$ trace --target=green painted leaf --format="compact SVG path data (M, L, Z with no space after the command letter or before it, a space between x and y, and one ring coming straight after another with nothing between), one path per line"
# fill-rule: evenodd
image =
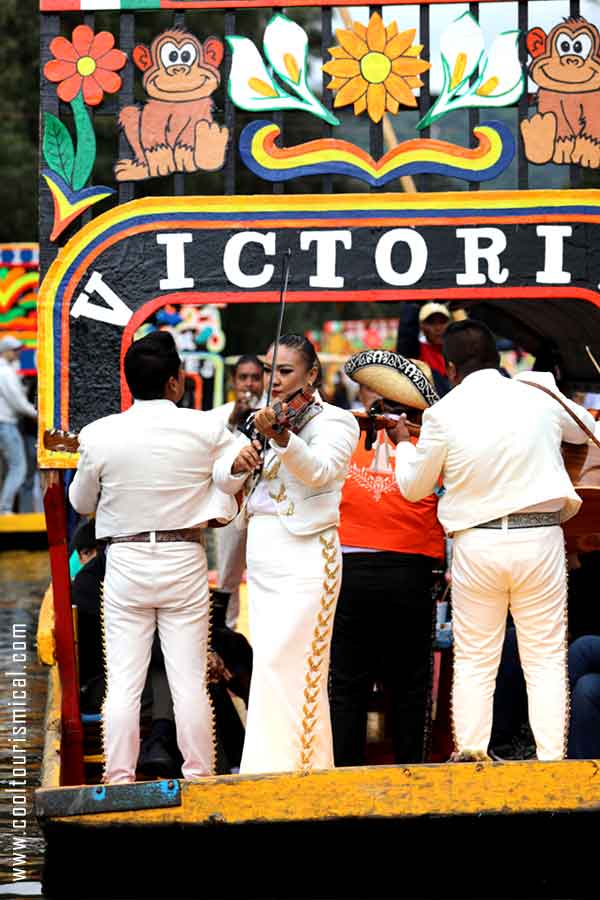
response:
M50 169L60 176L67 184L71 184L73 172L75 154L72 139L66 126L54 115L46 112L44 120L43 155Z
M83 99L81 91L71 102L77 137L77 150L74 165L72 187L77 191L85 187L89 180L96 160L96 141L94 129L90 116Z

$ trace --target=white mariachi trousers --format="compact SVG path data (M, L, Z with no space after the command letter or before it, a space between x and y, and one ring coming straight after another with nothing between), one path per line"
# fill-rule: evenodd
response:
M527 687L529 717L540 761L564 758L568 711L568 689L566 663L566 567L563 531L559 526L515 529L470 529L455 535L452 569L452 591L454 646L453 714L456 750L487 752L491 733L495 684L504 640L507 612L510 607L516 628L519 653Z
M250 518L248 533L247 563L250 636L254 655L245 738L240 773L247 774L273 772L308 771L333 767L333 748L327 688L332 627L341 579L341 558L337 529L330 528L320 534L301 537L290 535L276 515L255 515Z
M230 628L235 629L239 613L240 604L239 595L239 588L246 566L246 545L247 533L246 529L239 528L235 520L220 528L216 529L217 541L218 575L218 589L230 594L226 617L226 625Z
M110 545L108 549L103 603L107 691L103 707L103 728L105 759L104 782L109 783L134 782L140 746L139 726L140 700L149 664L154 633L158 629L168 681L172 695L178 745L184 759L182 768L183 778L190 779L210 774L213 768L213 733L212 710L207 692L206 677L209 604L206 555L202 544L183 542L167 543L122 543Z

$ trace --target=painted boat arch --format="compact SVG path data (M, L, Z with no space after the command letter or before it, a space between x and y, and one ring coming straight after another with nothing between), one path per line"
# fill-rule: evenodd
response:
M200 197L145 199L121 205L91 221L68 242L51 267L40 291L41 450L39 463L44 467L73 467L74 455L43 449L43 436L47 429L78 430L90 421L129 406L130 399L122 373L122 358L137 328L155 311L166 304L277 302L277 257L290 246L293 260L288 302L363 301L392 301L428 299L496 300L572 298L600 306L600 259L589 251L600 239L600 191L572 192L503 192L468 194L385 194L374 199L372 195L271 197Z

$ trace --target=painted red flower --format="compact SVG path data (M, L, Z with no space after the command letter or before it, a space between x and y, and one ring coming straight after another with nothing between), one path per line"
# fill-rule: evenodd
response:
M85 25L80 25L73 30L71 42L62 36L54 38L50 44L50 50L55 58L49 61L44 68L45 77L52 82L59 82L56 93L63 102L70 103L83 89L83 99L88 106L96 106L101 103L105 92L111 94L120 91L122 82L116 71L122 69L128 60L124 52L114 48L114 37L110 32L102 31L95 35L91 28Z

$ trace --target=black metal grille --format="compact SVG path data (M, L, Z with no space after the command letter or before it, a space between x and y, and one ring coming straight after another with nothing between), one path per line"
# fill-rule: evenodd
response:
M242 125L252 117L234 107L225 90L231 63L229 51L226 47L222 85L217 103L217 120L228 126L231 142L223 171L209 176L176 174L170 177L137 183L119 183L116 201L123 203L144 195L162 193L178 196L187 194L294 193L310 190L327 194L337 190L366 192L369 187L355 179L346 179L341 185L336 177L328 175L297 181L270 184L251 175L238 163L237 142ZM75 26L83 21L93 29L109 29L115 35L117 46L127 53L130 61L121 73L123 87L116 97L107 97L94 114L97 122L111 116L115 122L113 156L129 156L129 148L125 137L117 132L116 118L123 107L135 102L137 77L131 57L141 29L147 31L154 26L154 35L170 25L184 26L202 38L208 36L205 26L207 11L189 10L185 12L148 11L92 14L70 13L41 15L41 68L50 57L49 44L53 37L61 33L68 37ZM250 11L241 7L234 10L210 10L211 32L225 36L244 32L249 16L262 16L264 25L271 13L270 9ZM52 213L50 196L44 185L40 195L40 261L43 274L57 252L57 245L48 242ZM419 42L424 45L422 58L429 59L438 52L431 42L431 23L438 0L418 7ZM315 5L314 10L320 17L321 45L310 48L315 53L320 51L324 62L328 59L327 49L336 41L332 29L332 8ZM54 85L47 83L41 74L41 111L53 113L68 123L70 115L69 107L58 102ZM526 189L530 186L531 168L524 156L522 144L518 139L513 181L501 187ZM383 124L368 123L368 149L373 158L378 159L385 152ZM530 26L527 1L510 4L517 7L518 27L521 32L519 51L522 64L528 63L524 36ZM517 136L519 119L527 116L531 99L526 91L511 111L512 132ZM447 190L449 184L442 184L432 175L420 175L415 178L418 191ZM428 72L422 76L424 83L418 98L418 113L421 117L432 104ZM480 120L479 108L453 114L463 115L468 136ZM272 119L281 129L284 142L289 113L275 112ZM570 165L569 186L580 187L581 169ZM331 110L333 102L332 93L324 88L329 76L323 74L323 104ZM82 224L80 219L59 239L59 245L64 243ZM450 185L452 189L477 190L480 185L457 182ZM470 2L468 8L476 19L486 3ZM403 189L398 179L376 190L397 191ZM331 138L334 129L323 121L320 125L320 135ZM570 15L580 15L580 0L569 0ZM106 202L85 215L89 218L107 209ZM428 138L431 129L426 128L418 134ZM381 11L382 6L369 6L370 11ZM299 8L291 7L287 11L291 17ZM492 190L499 186L492 182L485 187ZM401 108L399 115L412 114ZM397 17L400 27L402 14L399 10ZM220 31L215 26L215 21L220 21Z

